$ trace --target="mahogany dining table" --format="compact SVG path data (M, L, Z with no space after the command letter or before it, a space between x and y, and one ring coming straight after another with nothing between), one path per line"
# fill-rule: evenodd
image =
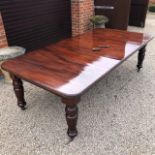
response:
M2 68L10 73L12 77L13 81L13 85L14 89L17 99L18 106L24 111L26 107L26 102L24 98L24 89L22 81L23 80L27 81L44 89L49 91L54 94L60 97L62 101L66 106L65 110L66 112L66 119L68 126L68 136L72 139L77 136L78 130L77 132L78 109L77 105L80 101L80 97L92 86L98 81L123 62L131 56L138 50L138 60L137 69L139 72L142 67L146 49L146 45L153 39L153 35L149 34L123 31L108 29L95 29L81 35L63 40L58 42L36 50L28 52L23 56L13 59L3 63Z

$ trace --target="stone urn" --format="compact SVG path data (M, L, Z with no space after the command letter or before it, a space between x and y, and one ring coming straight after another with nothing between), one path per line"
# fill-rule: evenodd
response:
M95 28L105 28L106 26L106 22L107 24L109 20L108 17L107 17L103 15L96 15L92 17L91 16L90 20L94 27Z
M9 73L5 71L1 68L2 63L7 60L20 56L26 53L24 52L26 51L25 48L17 46L13 46L11 47L1 48L0 51L0 71L1 69L3 76L4 74L5 83L12 83L12 80Z

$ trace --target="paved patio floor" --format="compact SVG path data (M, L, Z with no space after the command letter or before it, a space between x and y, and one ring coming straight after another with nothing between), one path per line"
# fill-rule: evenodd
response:
M59 98L46 91L25 82L25 92L28 105L28 109L23 112L16 105L16 99L12 91L12 86L8 85L4 85L2 79L0 82L0 155L151 155L155 154L155 39L147 46L147 54L142 72L138 73L136 71L137 55L135 55L108 75L106 78L101 81L82 97L82 101L79 105L79 119L78 124L79 136L72 142L68 144L68 138L66 132L67 127L64 115L64 107ZM134 31L150 32L155 34L155 14L149 14L148 17L145 29L130 27L129 30Z

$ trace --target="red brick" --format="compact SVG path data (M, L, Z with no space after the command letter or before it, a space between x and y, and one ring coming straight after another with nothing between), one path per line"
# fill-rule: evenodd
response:
M83 33L88 30L92 28L92 25L90 23L90 17L93 16L94 12L93 5L93 1L91 0L72 0L72 32L73 36L75 36Z
M5 47L9 46L8 45L8 44L5 32L3 23L2 18L0 13L0 48Z

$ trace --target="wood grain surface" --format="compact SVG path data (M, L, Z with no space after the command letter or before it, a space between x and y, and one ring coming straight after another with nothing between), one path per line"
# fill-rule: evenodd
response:
M145 46L153 37L152 35L139 33L130 32L122 31L107 29L95 29L77 37L66 39L62 41L28 53L25 55L15 59L10 60L4 63L2 67L6 70L15 75L23 79L50 91L55 94L64 97L72 97L80 95L96 82L121 63L134 53Z

